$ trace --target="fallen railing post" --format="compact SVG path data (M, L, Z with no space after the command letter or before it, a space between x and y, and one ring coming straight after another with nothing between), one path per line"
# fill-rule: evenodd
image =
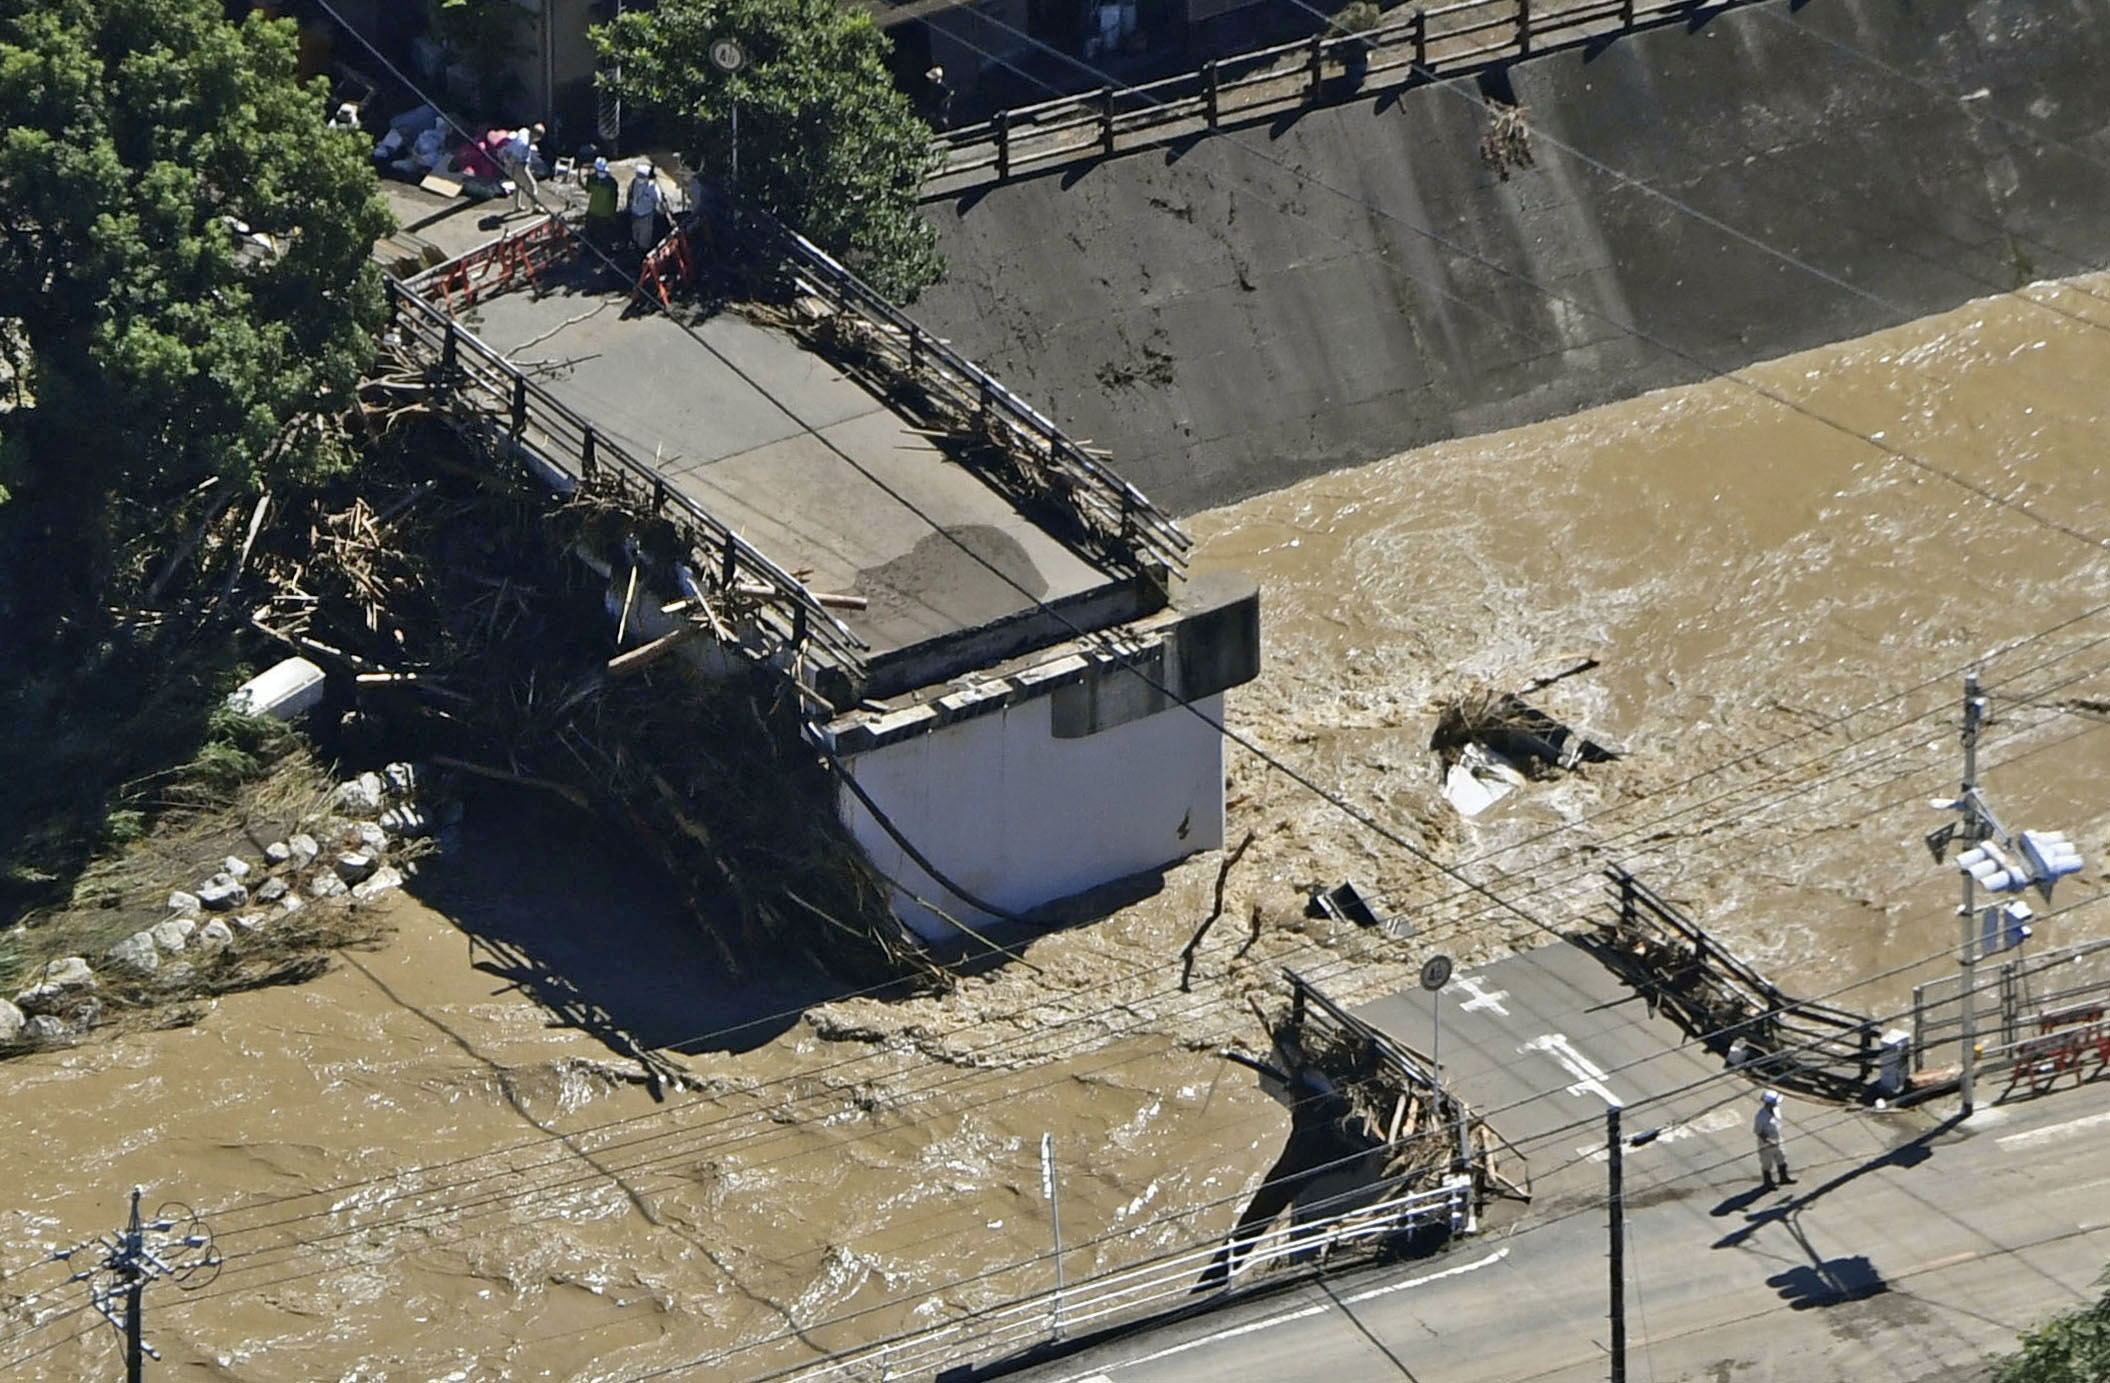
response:
M1011 173L1011 153L1009 133L1009 109L999 109L995 114L994 127L996 150L996 175L999 182L1007 181Z
M1517 0L1517 34L1516 41L1518 56L1529 56L1531 49L1531 0Z
M1220 78L1218 61L1212 59L1205 65L1205 110L1207 127L1212 131L1219 129L1220 115Z
M1101 104L1102 147L1105 153L1111 156L1115 151L1115 107L1116 89L1110 85L1103 89L1100 96Z

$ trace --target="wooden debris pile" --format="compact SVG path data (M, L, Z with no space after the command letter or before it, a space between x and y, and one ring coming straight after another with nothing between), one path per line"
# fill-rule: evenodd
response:
M705 635L732 645L760 592L698 590L649 611L668 632L625 652L611 633L629 637L645 616L640 591L674 589L680 545L670 527L611 491L586 486L570 500L556 499L528 476L454 462L463 440L428 420L400 430L406 453L391 480L370 475L363 494L279 524L279 544L261 561L273 594L251 614L255 628L331 673L330 711L346 735L342 748L420 757L466 775L555 793L579 808L623 822L677 882L730 972L749 973L797 955L856 985L942 982L943 976L891 909L890 894L840 822L827 769L801 740L801 694L789 678L763 671L707 683L668 653ZM580 553L612 570L603 580Z

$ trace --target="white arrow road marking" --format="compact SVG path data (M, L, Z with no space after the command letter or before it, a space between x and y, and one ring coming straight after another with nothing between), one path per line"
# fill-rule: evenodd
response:
M1562 1034L1547 1034L1536 1038L1518 1048L1519 1052L1539 1051L1549 1054L1578 1080L1566 1088L1571 1095L1596 1094L1610 1107L1623 1107L1623 1103L1604 1083L1606 1072L1586 1057Z
M1463 977L1456 980L1457 986L1472 997L1461 1005L1461 1011L1466 1012L1487 1009L1499 1016L1508 1016L1509 1010L1499 1002L1507 996L1507 991L1501 990L1487 992L1477 978Z

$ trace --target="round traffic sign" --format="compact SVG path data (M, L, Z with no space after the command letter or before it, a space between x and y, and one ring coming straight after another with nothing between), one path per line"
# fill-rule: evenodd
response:
M745 55L741 45L733 38L721 38L710 45L708 53L711 62L722 71L729 74L736 72L744 65Z
M1420 973L1420 984L1423 989L1431 992L1438 991L1446 985L1452 974L1453 968L1452 960L1446 955L1438 954L1429 958L1422 967Z

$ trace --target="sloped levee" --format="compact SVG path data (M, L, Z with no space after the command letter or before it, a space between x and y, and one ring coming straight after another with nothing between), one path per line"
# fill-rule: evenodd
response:
M926 322L1029 396L1056 401L1071 430L1115 447L1122 471L1167 508L1186 512L1436 440L1534 421L1891 325L2035 279L2074 274L2110 259L2110 0L1780 0L1520 63L1500 73L1331 106L930 202L951 267L918 306ZM1532 161L1498 170L1483 159L1484 89L1523 104Z

